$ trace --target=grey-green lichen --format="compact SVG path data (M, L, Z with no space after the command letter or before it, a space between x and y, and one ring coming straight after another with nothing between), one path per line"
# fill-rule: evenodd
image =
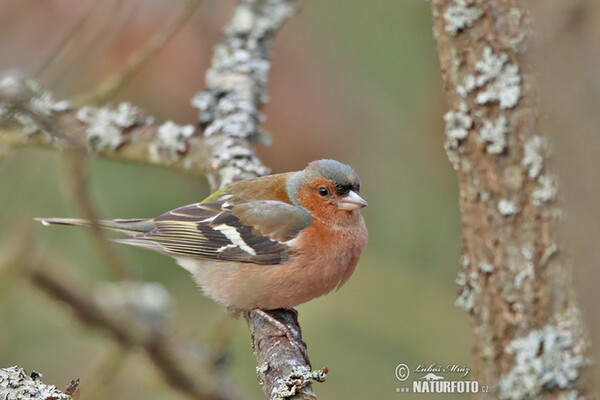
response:
M494 270L494 266L491 264L487 262L480 262L478 267L480 271L484 273L491 274Z
M50 93L42 90L34 80L10 75L0 79L0 125L5 125L16 124L24 134L30 135L39 132L50 134L44 121L55 113L60 113L69 110L71 106L67 101L55 101Z
M525 143L524 150L524 155L521 164L528 168L528 174L529 178L533 179L537 178L543 169L544 161L544 156L547 151L547 140L543 137L538 135L534 135Z
M537 179L538 185L533 191L532 196L534 205L538 206L545 202L553 201L556 196L558 191L558 185L556 177L552 175L542 175Z
M226 27L224 41L215 47L211 65L205 76L207 89L197 94L192 100L192 106L199 108L199 117L201 124L205 125L203 133L207 136L221 134L253 141L268 141L268 135L261 129L260 124L264 119L258 108L268 100L266 90L270 65L269 47L273 34L296 9L294 1L264 1L259 8L251 3L240 3L236 8L232 20Z
M446 22L445 30L451 34L455 35L462 30L473 25L473 23L483 15L483 11L470 0L454 0L449 5L444 15L444 18Z
M270 170L262 164L253 151L242 142L233 138L227 138L224 140L217 141L207 164L218 171L218 176L208 175L209 182L212 187L223 187L241 179L246 179L269 174ZM213 181L216 177L220 182Z
M514 357L514 365L500 380L498 386L498 396L502 399L522 399L537 398L545 392L558 388L563 389L571 389L572 382L578 378L580 369L588 364L584 356L573 351L576 342L571 331L559 329L557 326L549 324L539 330L533 330L526 336L513 339L504 351Z
M468 312L472 310L475 304L475 295L481 291L481 286L479 283L479 275L477 269L473 269L469 270L470 265L470 261L464 254L461 259L461 269L458 274L455 283L459 285L459 295L455 302L456 306L463 309Z
M325 368L321 370L312 370L306 366L296 366L288 376L278 378L272 390L271 398L285 400L299 393L301 389L308 385L313 381L322 382L326 380L327 369Z
M115 149L121 146L125 141L124 131L135 126L141 126L150 125L153 121L151 117L145 117L142 111L128 103L120 103L116 109L108 107L99 107L85 106L78 110L76 114L76 118L86 125L85 134L91 149L94 150Z
M558 400L585 400L585 396L580 396L579 392L576 390L572 390L563 394L558 397Z
M260 365L256 367L256 372L258 381L260 385L263 385L265 381L267 371L269 370L270 366L268 362L265 362Z
M530 33L532 23L531 18L525 10L514 7L509 9L508 16L509 28L506 30L515 33L509 37L509 43L514 50L519 53L524 53L527 46L527 39Z
M499 212L504 216L511 216L517 213L517 209L516 205L512 201L505 199L501 199L498 203L497 207Z
M491 120L485 119L482 121L482 125L479 130L480 139L488 144L486 146L486 151L491 154L499 154L503 152L507 145L507 135L509 134L508 119L502 115L495 120Z
M449 111L444 115L446 140L444 146L448 157L455 170L458 170L460 165L460 150L461 144L467 137L469 129L473 126L473 119L462 109L455 111Z
M485 89L477 94L476 100L478 104L485 104L494 101L498 101L501 109L505 109L515 107L521 95L521 81L518 64L507 64L508 56L505 52L495 55L490 47L485 47L483 51L482 58L476 62L475 69L480 73L476 80L477 86L481 87L485 85Z
M180 126L171 121L168 121L158 127L157 134L161 146L169 151L171 159L175 160L179 158L179 153L184 152L187 148L189 138L194 134L195 130L194 126L190 125Z
M70 396L60 391L56 386L44 384L40 379L42 375L34 372L29 376L25 370L16 366L12 367L0 369L0 399L11 400L28 400L37 399L44 400L48 399L57 400L71 400Z
M479 104L486 104L492 102L498 102L501 109L508 109L516 106L521 96L521 79L518 65L508 63L508 55L502 51L500 54L494 54L491 47L486 46L483 51L481 57L475 64L476 76L470 74L464 77L462 84L458 85L456 89L458 94L463 97L466 97L468 93L476 89L481 89L476 96L476 102Z

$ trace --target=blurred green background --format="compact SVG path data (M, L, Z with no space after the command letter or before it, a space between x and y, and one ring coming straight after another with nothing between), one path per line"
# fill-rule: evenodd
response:
M298 307L303 331L314 368L329 367L327 382L314 387L323 399L410 399L412 395L396 393L395 365L461 364L471 367L469 317L453 305L457 289L454 282L459 260L460 222L455 175L442 149L445 106L428 4L418 0L376 1L349 0L301 2L301 10L282 30L275 42L265 127L273 135L274 145L258 149L261 159L276 172L301 169L312 159L333 158L352 165L361 177L363 197L370 203L363 213L369 229L369 244L353 277L340 291ZM577 266L575 277L585 311L597 306L598 263L593 251L600 236L598 182L600 79L597 75L599 30L590 14L600 17L599 7L591 1L547 2L554 6L534 11L537 20L543 21L531 49L542 96L542 127L550 136L557 154L554 164L564 183L561 197L566 209L565 237L567 258ZM125 57L147 40L182 3L153 0L102 1L96 4L90 0L0 1L0 71L14 69L33 76L46 64L40 81L60 99L90 91L102 78L122 70ZM44 381L61 386L80 376L84 395L87 380L115 346L105 334L83 326L63 305L56 303L20 277L4 274L0 286L0 367L15 365L44 373ZM31 220L36 216L82 216L74 198L64 154L33 148L0 155L0 246L7 241L18 225L31 225L38 258L49 252L61 254L76 275L99 281L112 279L88 234L73 228L44 228ZM180 124L195 123L197 116L189 100L203 85L203 77L222 28L231 16L232 1L206 0L188 23L137 76L116 101L130 101L162 121L171 119ZM178 206L202 200L208 193L206 181L161 169L90 159L87 175L92 201L104 218L151 217ZM116 250L138 279L162 282L174 298L177 329L182 338L210 339L225 316L224 309L202 296L186 272L168 258L148 251L116 245ZM107 393L114 399L143 398L148 399L185 398L169 389L142 353L133 351L125 358ZM242 319L235 322L228 361L235 384L248 400L264 398L256 377L248 329ZM48 66L48 60L75 25L93 7L93 17L78 33L72 44ZM599 317L590 311L588 317L593 334L598 333Z

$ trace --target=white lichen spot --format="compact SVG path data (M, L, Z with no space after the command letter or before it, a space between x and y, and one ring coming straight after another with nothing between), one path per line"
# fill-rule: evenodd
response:
M509 13L508 13L510 25L512 25L512 29L509 30L517 33L509 38L509 42L513 49L519 53L523 53L526 49L527 28L530 23L529 19L523 14L522 10L512 7L514 8L509 9Z
M517 208L514 202L513 202L509 200L503 199L498 202L498 209L500 213L504 216L511 216L517 213Z
M490 274L491 273L494 271L494 268L492 264L485 262L480 262L479 266L478 266L480 271L484 273Z
M480 139L487 142L486 151L491 154L499 154L503 152L507 145L507 136L509 132L508 122L506 117L501 115L495 121L487 120L483 120L483 124L479 131L480 135Z
M527 336L513 339L507 347L505 351L514 357L515 366L499 379L498 396L502 399L512 399L537 398L545 392L558 388L563 389L570 389L572 384L579 376L579 370L587 364L587 360L581 355L575 354L573 350L575 343L572 332L558 329L555 325L546 325L543 329L531 331Z
M473 123L472 119L466 112L460 111L448 111L443 117L445 121L446 125L445 131L448 138L460 140L467 138L468 131L471 127Z
M469 271L470 261L466 256L461 259L461 270L456 276L455 283L460 286L459 291L459 295L455 302L455 306L463 309L469 313L475 305L475 299L477 294L481 292L481 286L479 283L479 275L477 269Z
M521 81L518 65L507 63L508 56L505 52L495 56L490 46L484 48L482 58L475 63L475 68L479 73L476 79L476 85L480 88L485 85L485 89L477 94L476 100L478 104L484 104L495 101L499 102L500 108L505 109L515 107L521 95Z
M491 197L491 193L489 191L485 190L480 190L479 193L479 197L481 201L481 202L485 203L489 201Z
M540 267L544 267L553 256L559 251L559 247L556 243L552 243L551 245L544 249L544 252L543 252L539 263Z
M529 246L526 246L521 249L521 253L523 257L527 260L532 261L534 257L534 252L533 248Z
M461 65L462 61L455 47L450 47L449 50L449 55L451 63L450 68L451 71L456 72Z
M255 22L255 14L253 13L251 8L247 6L237 7L231 22L228 27L228 29L234 30L236 34L247 34L251 32L254 26Z
M189 138L194 134L195 130L192 125L180 126L171 121L167 121L158 128L158 137L163 147L169 150L173 159L178 158L178 153L186 150Z
M29 102L29 110L34 114L40 116L47 117L53 114L53 110L54 102L50 93L46 92L42 92L38 95L33 97Z
M72 109L72 106L70 102L66 100L62 100L56 102L52 104L52 110L59 113L68 111Z
M458 170L460 164L459 149L461 142L467 137L469 129L472 127L473 123L472 119L465 111L460 110L458 111L449 111L444 115L446 140L444 145L447 155L455 170Z
M455 0L450 3L444 15L446 22L445 30L450 34L455 35L464 28L471 27L476 20L480 18L483 13L483 11L469 0Z
M111 149L117 149L123 142L123 136L120 128L116 125L114 112L110 109L105 107L101 108L89 107L82 107L77 113L75 117L87 125L85 133L91 148L96 150Z
M538 135L533 135L526 143L524 147L524 156L522 160L522 165L528 168L528 176L532 179L537 178L543 169L544 153L547 149L547 142L545 138Z
M533 200L534 205L538 206L545 202L548 202L554 200L557 194L558 190L558 185L557 180L555 176L547 175L541 175L537 181L539 185L534 189L532 194Z
M478 73L476 76L469 74L464 77L462 84L457 85L456 90L460 96L466 97L468 93L478 88L485 88L476 95L476 102L479 104L484 104L495 101L499 102L500 108L507 109L516 106L521 96L521 80L518 65L507 63L509 57L505 52L495 56L490 46L484 48L481 59L476 62L475 69Z
M212 121L214 118L214 112L213 112L216 107L216 99L214 94L210 91L200 91L192 98L191 103L193 107L199 109L199 122L203 124Z
M518 290L523 288L526 281L535 278L535 273L534 266L532 262L526 262L524 266L515 277L514 282L514 288Z
M435 25L433 25L432 28L432 36L436 42L439 39L440 35L438 27Z
M466 97L468 93L477 88L476 78L473 74L469 74L465 76L465 77L462 84L457 85L456 91L462 98Z
M558 400L585 400L585 398L584 396L580 396L578 391L576 390L573 390L569 391L565 394L560 395L558 398Z
M126 128L132 127L138 123L141 116L141 110L127 102L124 102L119 104L117 109L114 115L114 120L115 124L121 127Z
M29 135L33 134L39 131L39 127L35 120L29 115L19 112L13 115L16 122L21 126L21 130L24 134Z

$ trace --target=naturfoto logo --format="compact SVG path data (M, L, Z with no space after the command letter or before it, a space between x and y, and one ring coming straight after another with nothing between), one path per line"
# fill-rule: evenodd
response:
M412 384L404 386L396 387L396 392L401 393L438 393L442 394L455 393L484 393L489 392L489 386L485 385L480 385L478 381L465 379L472 369L464 365L450 364L445 365L436 363L426 364L419 364L411 369L406 363L401 363L396 366L395 375L398 381L405 382L412 376Z

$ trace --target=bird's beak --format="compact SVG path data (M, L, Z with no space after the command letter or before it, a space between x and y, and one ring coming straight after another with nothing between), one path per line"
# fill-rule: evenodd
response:
M338 209L350 211L362 208L367 206L367 202L363 199L355 192L351 190L351 191L338 202Z

